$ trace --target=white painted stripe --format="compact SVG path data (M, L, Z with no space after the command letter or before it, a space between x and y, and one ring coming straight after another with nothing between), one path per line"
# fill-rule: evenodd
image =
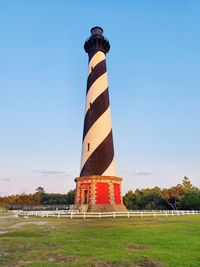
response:
M88 75L91 73L92 69L93 68L100 62L105 59L105 54L103 52L99 51L96 53L95 54L90 61L88 67Z
M106 72L97 79L92 85L89 90L87 94L86 103L85 114L90 107L90 103L92 104L98 96L108 88L108 85L107 72Z
M109 166L102 175L103 176L116 176L116 171L115 160L114 157L110 165Z
M107 136L111 130L111 117L110 106L98 119L92 126L86 135L83 142L82 147L82 151L81 168L82 170L82 168L89 157L96 149L102 142ZM89 152L88 149L88 143L89 145Z

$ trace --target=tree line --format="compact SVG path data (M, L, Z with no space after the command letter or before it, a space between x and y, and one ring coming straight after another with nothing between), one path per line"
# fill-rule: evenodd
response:
M123 200L126 207L130 210L170 210L168 209L177 210L200 210L200 189L192 185L191 181L185 176L182 183L171 187L162 189L158 187L141 189L137 189L134 191L130 190L124 195ZM62 194L46 193L42 187L37 187L35 194L22 194L0 197L0 207L7 208L16 205L70 205L74 203L75 195L75 189L70 191L66 194Z
M130 210L162 210L166 209L177 210L200 210L200 189L192 185L191 181L185 176L181 184L178 184L167 189L167 188L162 189L158 187L142 189L143 190L137 189L133 192L132 190L128 191L123 198L125 206Z
M46 193L42 187L38 187L35 193L33 194L21 194L6 196L4 197L0 197L0 207L5 208L11 208L15 206L19 206L36 205L70 205L74 203L75 195L75 189L73 190L69 190L67 194Z

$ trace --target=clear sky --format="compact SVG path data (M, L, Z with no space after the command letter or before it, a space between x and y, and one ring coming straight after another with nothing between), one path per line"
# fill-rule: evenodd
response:
M48 192L57 192L64 193L75 187L74 178L79 175L82 133L84 113L88 58L83 48L84 41L90 36L90 28L97 25L103 27L105 36L110 40L111 49L107 56L107 62L115 151L118 175L124 178L123 185L123 192L132 189L157 186L166 187L180 183L184 176L188 176L196 186L200 186L200 31L200 1L168 0L107 1L43 0L0 0L0 195L16 193L32 193L40 185Z

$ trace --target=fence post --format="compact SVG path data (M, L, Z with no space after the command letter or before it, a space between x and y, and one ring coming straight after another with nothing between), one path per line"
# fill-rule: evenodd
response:
M168 215L167 210L166 212L166 218Z
M70 217L72 220L73 216L73 212L71 212Z
M127 214L128 218L130 217L129 210Z
M85 219L85 211L84 213L83 216L84 214L83 218Z
M154 217L156 217L156 213L154 211Z

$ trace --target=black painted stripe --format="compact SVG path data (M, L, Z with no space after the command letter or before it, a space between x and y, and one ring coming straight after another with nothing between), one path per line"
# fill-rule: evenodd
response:
M85 163L81 171L80 176L100 175L102 175L110 165L114 157L114 149L113 144L112 129L109 134L107 136L102 142L90 156Z
M93 69L89 75L88 77L87 84L87 92L88 92L93 83L102 75L106 72L106 61L105 59L101 61L93 68Z
M84 122L83 137L83 141L85 137L89 130L92 126L104 112L108 109L109 105L109 101L108 88L98 96L93 103L91 103L90 107L87 112L85 116Z

